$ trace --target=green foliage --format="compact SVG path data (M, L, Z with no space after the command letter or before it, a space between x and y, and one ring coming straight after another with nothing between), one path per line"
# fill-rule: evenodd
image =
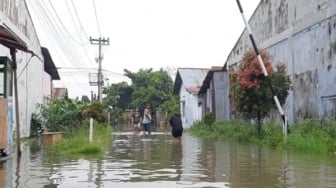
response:
M98 102L93 102L92 104L88 106L85 110L83 110L82 114L84 119L89 119L91 117L97 121L97 122L102 123L106 123L107 121L107 116L106 107L102 104Z
M41 129L42 125L40 123L36 118L36 115L33 114L31 120L31 131L30 136L31 136L33 137L38 135L39 133L39 129Z
M218 139L223 139L236 141L245 143L254 140L254 129L250 126L242 121L238 120L236 121L230 121L214 122L213 126L211 127L205 124L200 122L192 126L189 130L191 133L197 136L213 138Z
M65 97L60 99L54 100L49 100L47 104L37 104L37 112L33 114L33 119L38 123L44 126L49 131L53 132L71 130L79 126L82 120L82 112L86 105L77 100L71 100Z
M167 114L167 117L171 117L174 113L179 113L180 108L179 103L179 99L178 97L174 95L170 95L168 100L164 101L159 106L159 110L161 114Z
M269 123L265 125L264 124L260 143L263 145L269 146L274 148L282 145L284 136L283 135L282 126L278 124L270 123Z
M211 126L215 121L215 120L214 116L212 112L207 112L204 116L203 121L206 125Z
M162 103L169 100L172 94L173 82L167 71L161 69L158 71L152 71L152 69L145 70L141 69L136 73L133 73L125 69L125 75L132 80L132 87L133 91L131 104L133 108L142 106L149 101L153 109L159 108Z
M252 126L244 121L233 121L215 122L211 128L203 123L200 122L193 125L188 131L197 136L218 139L230 140L245 143L252 143L263 146L268 146L268 147L300 151L323 153L336 151L336 141L335 137L336 124L336 120L331 120L325 123L322 128L319 121L308 119L302 122L294 124L285 142L282 132L282 126L275 123L269 123L262 127L262 135L257 135Z
M290 76L286 74L286 68L285 64L281 63L280 63L275 66L276 69L271 76L271 80L274 91L278 98L281 105L283 105L289 93L291 82Z
M308 119L296 124L291 128L291 133L288 137L287 142L287 147L290 149L300 150L305 151L322 152L326 152L335 150L334 145L335 142L333 138L328 135L328 132L321 128L320 123L316 120Z
M109 87L105 88L104 89L103 94L107 95L103 98L104 103L108 106L115 107L113 108L118 108L123 110L125 109L132 108L131 103L132 95L133 91L132 86L129 86L127 82L119 82L121 83L111 84Z
M214 137L212 133L212 129L211 131L210 127L206 126L205 124L201 122L198 122L193 125L193 126L188 129L188 133L189 132L194 135L199 137L203 137L208 138Z
M230 71L230 94L232 109L237 117L241 116L244 118L256 120L258 133L260 135L262 119L273 109L277 109L274 103L273 94L277 95L278 98L281 104L284 104L287 97L291 82L290 77L286 73L286 66L283 64L279 64L275 65L275 71L274 71L268 56L265 50L260 50L260 54L262 59L270 81L272 85L274 93L272 93L267 80L260 66L255 52L251 49L244 54L242 62L239 65L238 69Z
M239 65L239 69L230 71L230 95L232 107L237 116L243 116L244 118L257 120L259 127L261 127L261 121L271 110L276 108L271 90L259 64L257 57L252 49L244 54L242 62ZM273 70L269 56L265 50L261 50L261 56L273 87L274 93L278 98L281 104L285 102L291 82L290 78L286 73L286 68L284 64L275 65L276 71Z
M179 111L179 101L177 97L172 95L173 86L173 82L167 71L161 69L158 71L154 71L151 69L141 69L137 72L134 73L124 68L125 76L131 79L132 82L130 86L125 82L110 85L109 87L105 88L103 93L107 96L103 99L105 104L110 107L110 111L112 123L120 123L126 119L122 116L122 112L126 109L132 109L139 108L141 111L146 103L150 103L153 110L159 110L163 114L167 114L168 118L172 114Z
M94 123L93 136L93 141L91 144L89 141L89 130L88 125L77 130L70 134L66 135L64 139L52 145L50 149L52 153L57 153L57 155L74 156L89 155L93 155L91 154L97 155L101 154L110 142L111 138L111 129L98 123Z
M322 124L322 127L327 133L331 138L336 140L336 121L333 119L325 119Z

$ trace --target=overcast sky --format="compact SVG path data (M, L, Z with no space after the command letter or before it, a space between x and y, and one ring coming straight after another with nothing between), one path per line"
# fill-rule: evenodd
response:
M173 79L177 68L185 67L208 68L212 66L223 66L228 55L245 27L235 0L29 0L27 2L41 45L49 49L55 65L60 68L58 71L62 80L54 82L56 87L67 87L71 98L86 95L90 96L90 90L97 94L97 86L89 86L89 73L96 73L98 66L95 59L98 55L98 46L90 43L89 38L109 38L109 45L102 46L103 59L102 64L103 73L105 78L105 84L117 83L123 81L129 81L123 76L125 68L134 72L142 68L152 68L156 70L161 68L171 71ZM250 17L260 0L240 0L246 16Z

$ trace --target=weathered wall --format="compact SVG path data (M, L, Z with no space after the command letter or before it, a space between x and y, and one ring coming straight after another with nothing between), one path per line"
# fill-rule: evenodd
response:
M336 96L336 28L336 0L279 0L275 1L267 0L262 0L249 21L253 34L259 48L266 48L270 55L273 63L281 62L286 64L288 73L291 77L293 81L293 89L288 97L284 106L285 112L289 119L289 124L306 118L323 118L328 116L336 119ZM245 29L241 36L235 45L228 58L226 63L229 67L234 65L241 60L243 53L252 46L246 30Z
M226 71L222 71L220 72L214 72L212 82L211 80L212 84L210 85L214 85L214 92L215 90L214 98L215 98L214 102L215 112L215 116L216 120L220 120L229 119L229 114L230 114L228 110L229 104L228 106L229 99L227 91L228 92L227 86L228 87L227 73Z
M24 137L29 136L31 115L36 109L36 103L43 103L43 86L42 81L44 68L42 60L41 49L36 32L24 0L0 0L0 22L8 27L22 40L27 44L28 48L34 52L37 56L31 58L31 54L20 51L17 52L17 58L18 66L17 70L18 80L18 91L19 100L18 98L21 132L21 136ZM10 57L9 49L1 45L0 46L0 55Z

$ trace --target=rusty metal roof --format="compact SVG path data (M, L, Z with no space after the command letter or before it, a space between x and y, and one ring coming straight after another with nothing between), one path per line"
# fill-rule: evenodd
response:
M18 49L22 51L30 53L34 55L35 55L29 48L28 50L27 44L22 40L8 27L4 24L0 24L0 44L1 44L11 49Z
M200 88L202 85L203 81L207 74L209 70L210 69L202 68L178 68L174 84L173 93L174 94L178 95L182 85L182 82L186 90L190 93L198 93Z

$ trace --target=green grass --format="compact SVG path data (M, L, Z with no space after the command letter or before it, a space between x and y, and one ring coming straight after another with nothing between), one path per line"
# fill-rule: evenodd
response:
M200 122L192 126L188 131L195 136L202 137L212 138L220 140L229 140L244 143L251 143L263 146L289 150L321 153L336 152L336 120L327 120L322 123L315 120L308 119L295 124L291 127L291 132L285 141L282 131L282 126L277 123L269 123L262 126L261 134L257 134L255 126L240 120L230 121L216 122L210 126Z
M51 145L50 149L52 153L56 153L62 155L78 155L82 156L89 155L97 155L102 154L105 148L109 146L111 139L111 132L112 132L111 128L99 125L94 126L93 133L93 140L90 144L89 137L89 128L81 128L74 131L70 134L65 134L62 140Z

